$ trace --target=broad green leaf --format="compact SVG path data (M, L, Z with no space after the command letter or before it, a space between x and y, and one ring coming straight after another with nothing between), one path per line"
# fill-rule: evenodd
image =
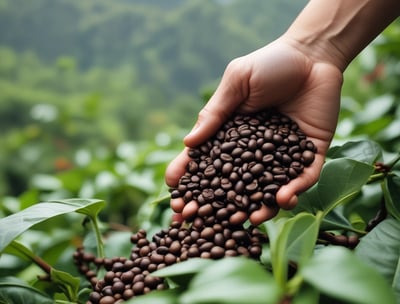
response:
M347 216L344 213L345 209L343 205L337 207L330 212L323 218L320 229L325 231L328 230L339 230L352 231L359 234L365 234L364 230L366 226L365 222L357 213L353 213ZM353 200L351 203L353 204Z
M391 120L389 125L388 125L377 134L376 139L380 141L387 142L393 140L394 140L399 137L400 121L400 119L394 119L396 120Z
M361 141L353 142L355 141L350 141L341 146L337 146L330 148L327 154L327 157L332 159L345 158L351 159L366 163L371 165L375 163L382 155L381 147L376 143L372 141L368 141Z
M291 303L294 304L319 304L320 302L320 294L317 289L316 289L312 287L307 284L302 284L301 288L297 294L295 294L293 298Z
M400 224L400 220L391 219L387 219L377 225L374 229L361 239L355 251L356 255L369 264L382 274L392 286L398 297L400 300Z
M313 187L304 193L306 195L299 195L299 202L294 210L295 214L303 210L310 212L311 211L315 214L319 211L323 211L326 216L332 209L353 199L361 189L361 188L368 180L370 176L374 171L374 167L365 163L345 158L338 159L334 159L326 163L323 168L318 183Z
M3 231L0 235L0 253L4 250L7 245L22 233L30 228L34 225L56 216L72 212L78 212L89 216L95 218L105 203L101 200L87 199L66 199L68 200L52 201L40 203L31 206L7 217L0 219L0 231Z
M341 205L333 210L324 217L322 221L321 228L324 230L346 229L348 230L352 229L351 223L349 221L343 214L343 209L342 211Z
M374 218L381 207L382 199L382 189L380 183L371 183L363 186L361 190L357 196L350 203L343 206L343 212L341 212L347 221L355 214L363 219L364 225ZM365 229L365 226L364 227L360 229ZM335 211L338 209L336 207Z
M15 240L14 240L5 248L4 252L18 257L26 261L33 261L35 258L35 254L28 248L19 242Z
M136 297L132 299L125 302L123 303L130 304L179 304L178 297L178 292L174 289L170 289L168 290L154 291L148 294Z
M185 287L189 282L194 275L201 271L206 267L212 264L213 260L197 258L193 258L186 261L174 264L156 271L151 274L159 277L165 277L167 278L179 286Z
M63 292L67 297L68 299L72 301L76 301L78 297L79 288L80 284L80 279L73 276L66 272L60 271L53 268L51 270L51 279Z
M215 304L219 303L240 304L259 304L261 300L265 304L271 303L276 304L281 296L282 291L274 280L271 274L261 267L261 265L254 261L243 257L237 257L233 258L225 258L214 262L197 274L189 284L189 288L180 298L179 303L184 304L209 303Z
M399 220L400 220L400 177L399 177L395 175L390 175L385 178L385 179L382 184L383 193L385 198L385 202L388 213L393 217Z
M275 278L283 289L287 280L287 267L289 260L293 261L301 265L310 258L313 252L319 229L319 220L314 215L307 213L299 213L294 217L287 220L278 233L276 238L270 241L272 265Z
M378 120L388 114L392 107L395 100L394 96L390 94L384 94L386 95L381 95L367 101L365 105L363 110L355 114L355 119L360 123L367 124L372 123Z
M390 286L378 272L366 264L356 256L349 250L345 248L337 246L329 246L319 251L299 272L306 282L313 286L321 292L339 300L343 300L350 303L374 304L379 303L392 304L396 303L394 293Z
M304 213L306 214L300 214L293 218L288 221L294 221L293 227L286 229L286 225L282 233L283 234L287 233L286 254L290 261L295 261L300 267L312 256L319 231L320 223L320 216L315 216L310 214Z
M19 280L14 277L4 277L0 279L0 303L15 304L38 304L36 303L45 304L51 304L55 302L38 290L28 285L24 282Z

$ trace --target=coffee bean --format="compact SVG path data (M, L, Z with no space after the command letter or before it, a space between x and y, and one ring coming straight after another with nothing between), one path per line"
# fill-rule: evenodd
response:
M264 192L259 191L257 192L256 192L251 195L250 196L250 200L254 202L258 202L262 200L264 194L262 193Z
M213 229L210 227L206 227L206 228L202 230L200 235L202 239L203 238L207 240L210 240L214 238L215 233Z
M214 243L210 241L203 243L199 248L200 251L203 252L210 252L210 250L214 247Z
M264 155L262 159L262 163L266 164L270 164L274 159L274 155L270 154L265 154L267 155Z
M250 151L246 151L241 154L241 159L246 162L249 162L254 160L255 158L255 154L252 152Z
M309 150L307 150L303 152L302 155L304 161L304 165L309 165L313 162L315 158L315 154L311 151Z
M250 172L246 172L242 175L242 179L245 184L248 184L252 182L253 180L253 176Z
M115 301L114 297L110 296L105 296L101 298L99 302L99 304L114 304L115 302Z
M216 171L217 172L215 167L211 165L209 165L205 168L204 173L205 177L210 178L214 177L216 175Z
M224 142L221 146L221 151L225 153L229 153L233 151L236 147L236 143L232 141L230 142Z
M221 185L220 185L223 190L227 191L231 189L232 185L232 184L229 179L225 178L224 177L221 181Z
M119 282L115 282L112 286L112 291L114 294L118 293L122 294L125 289L125 284L121 281L117 281Z
M226 163L222 166L222 170L221 171L223 176L229 176L231 173L234 167L232 163L228 162Z
M202 206L198 209L197 215L201 217L205 217L211 215L213 212L213 208L211 204L206 204Z
M222 221L223 220L228 219L228 218L230 214L226 208L222 208L220 209L216 212L215 216L218 221Z
M201 152L200 150L196 149L189 149L188 152L189 157L193 158L191 159L196 159L200 157L202 153Z
M234 188L234 192L232 193L242 194L244 192L245 188L245 183L241 180L240 180L235 184Z
M220 157L222 161L227 162L231 162L233 161L233 157L230 154L226 153L221 153L221 156Z
M235 147L231 153L232 157L235 158L240 157L243 153L244 152L243 148L239 147L236 147L236 149Z
M198 247L190 247L187 252L187 256L191 258L198 257L200 256L200 252Z
M165 255L164 262L166 265L170 265L175 263L176 261L176 256L174 254L170 253L169 253Z
M133 284L132 289L135 295L138 295L143 294L145 285L143 281L140 281Z
M253 165L250 169L250 171L253 175L254 176L260 176L264 171L264 167L261 163L257 163Z
M156 251L151 254L150 259L152 263L159 264L163 262L164 260L164 255L162 254L160 254Z
M211 258L216 259L222 258L224 256L225 252L224 248L223 248L219 246L215 246L210 250L210 254Z

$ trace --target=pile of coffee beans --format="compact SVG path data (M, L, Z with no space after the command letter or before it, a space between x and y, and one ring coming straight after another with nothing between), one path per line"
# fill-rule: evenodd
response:
M268 241L267 236L251 225L245 226L250 213L261 208L262 204L271 207L276 207L275 196L279 188L303 172L304 167L310 165L314 160L316 149L313 143L307 139L296 123L287 117L275 112L263 112L252 115L234 114L213 137L200 146L189 150L190 161L176 188L170 189L172 199L181 199L186 204L195 204L194 212L184 215L185 222L172 222L170 226L153 235L151 241L148 240L146 231L142 229L131 237L131 241L134 245L129 258L121 257L100 259L78 247L73 259L79 270L90 282L93 290L86 304L99 304L120 303L133 297L157 290L169 288L163 278L152 276L151 273L164 267L192 258L220 259L227 256L243 256L258 260L262 252L262 245ZM106 272L103 278L97 279L97 272L103 267ZM247 216L237 216L238 212Z
M258 260L262 251L262 245L267 242L267 237L255 227L232 226L226 221L219 223L205 222L199 218L189 227L184 227L183 223L173 222L168 229L164 229L154 235L151 242L147 239L146 231L142 229L135 234L131 236L131 242L135 245L129 258L124 257L99 259L92 254L84 252L83 248L78 248L74 255L74 260L80 272L90 281L93 290L90 295L88 304L104 304L119 303L139 295L145 294L153 290L159 290L168 288L163 278L150 275L156 270L194 257L203 258L218 259L228 256L244 256ZM102 279L97 280L97 272L101 266L107 271Z
M231 217L231 221L237 224L243 223L253 211L259 210L262 204L271 207L277 206L275 196L280 187L301 174L305 166L309 166L314 161L316 149L314 145L299 128L297 124L289 118L276 112L261 112L253 115L246 115L236 114L222 126L216 134L201 146L189 150L188 154L191 159L186 168L186 172L181 178L177 187L170 189L172 199L182 198L185 204L196 206L188 209L198 211L182 213L184 219L191 222L193 216L203 217L211 214L218 218L224 218ZM235 216L239 211L248 215L239 217ZM183 206L178 208L177 212L184 210Z

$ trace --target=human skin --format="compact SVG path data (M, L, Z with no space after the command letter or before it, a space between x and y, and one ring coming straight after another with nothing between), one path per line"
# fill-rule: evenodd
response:
M336 129L340 105L340 97L344 70L359 53L400 14L400 0L311 0L286 32L276 40L261 48L245 56L234 59L229 63L215 92L199 114L194 128L184 139L185 148L169 165L166 171L165 179L168 186L175 187L186 170L186 165L190 159L187 155L187 149L203 143L215 133L233 112L241 112L250 113L269 108L274 108L293 119L318 149L314 162L298 177L280 188L276 196L277 203L280 208L291 209L297 204L297 196L313 185L318 179L328 149ZM250 215L250 220L254 226L277 215L278 209L264 206ZM182 215L187 207L181 198L171 200L171 208L176 212L175 219L185 220Z

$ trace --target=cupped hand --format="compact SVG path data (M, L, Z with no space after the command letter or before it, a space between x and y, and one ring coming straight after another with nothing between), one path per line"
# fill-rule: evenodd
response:
M280 208L291 209L297 204L297 196L309 188L317 181L329 146L336 128L340 102L340 95L343 77L341 71L335 66L328 62L316 61L307 55L305 49L300 50L286 38L282 37L270 44L247 55L233 60L228 65L217 89L203 109L199 112L198 119L193 129L184 139L184 144L188 147L194 147L208 140L234 112L252 113L269 108L273 108L286 115L296 122L309 139L313 141L318 150L314 161L310 167L306 167L302 174L280 188L276 196L277 203ZM165 177L167 185L171 187L177 186L180 178L185 172L186 165L190 159L185 148L168 166ZM261 209L253 212L249 217L252 224L257 225L273 217L278 212L278 208L269 208L263 205ZM185 205L182 199L171 200L171 208L178 213L177 217L185 219Z

